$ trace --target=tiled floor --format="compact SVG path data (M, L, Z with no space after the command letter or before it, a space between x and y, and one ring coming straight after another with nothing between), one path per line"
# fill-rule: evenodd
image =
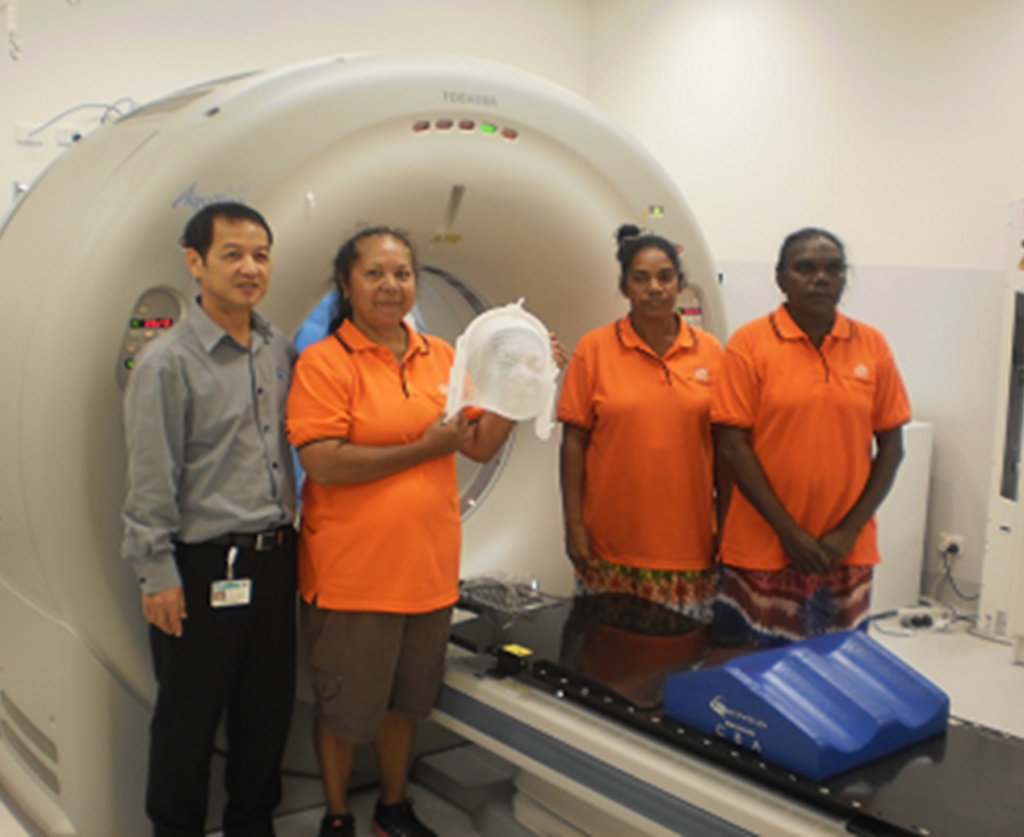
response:
M420 786L412 785L410 791L419 817L439 834L445 837L478 837L469 819L465 813ZM277 837L315 837L323 814L322 808L280 817L276 823ZM370 789L355 795L351 800L353 812L357 821L357 837L371 836L370 822L377 791ZM38 837L26 828L0 803L0 837ZM219 833L211 837L222 837Z
M437 833L446 837L476 837L477 833L473 828L468 816L460 810L449 804L424 788L415 785L410 787L410 794L415 801L415 808L418 816ZM316 837L323 810L316 809L279 818L276 823L277 837ZM352 811L356 818L358 837L368 837L372 834L370 823L377 792L372 789L355 795L351 800ZM6 837L1 830L0 837Z

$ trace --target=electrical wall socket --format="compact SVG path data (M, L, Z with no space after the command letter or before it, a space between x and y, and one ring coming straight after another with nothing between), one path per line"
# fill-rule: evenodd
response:
M937 545L937 549L940 554L945 553L951 556L963 554L964 548L964 536L956 534L939 533Z

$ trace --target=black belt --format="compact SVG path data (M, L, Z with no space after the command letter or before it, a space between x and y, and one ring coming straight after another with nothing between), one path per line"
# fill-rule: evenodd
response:
M290 532L294 533L294 527L290 524L286 524L278 528L256 533L230 533L210 539L204 543L216 545L231 546L259 551L270 551L283 543Z

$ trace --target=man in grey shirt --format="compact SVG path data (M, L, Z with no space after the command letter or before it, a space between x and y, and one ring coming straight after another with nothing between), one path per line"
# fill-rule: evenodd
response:
M282 427L295 349L286 336L253 311L269 286L272 232L262 215L241 203L216 203L201 209L187 224L182 239L186 264L198 283L199 297L185 320L141 352L125 397L128 475L122 554L137 574L159 688L151 725L146 807L156 837L198 837L205 833L209 771L217 725L225 712L228 749L225 782L229 798L222 818L225 837L273 837L272 812L281 798L280 765L291 716L295 671L295 482L292 457Z

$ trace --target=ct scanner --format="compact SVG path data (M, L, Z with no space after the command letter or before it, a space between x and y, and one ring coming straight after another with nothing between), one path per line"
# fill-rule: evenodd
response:
M124 468L120 393L134 354L155 333L178 319L194 289L175 242L185 221L198 206L224 196L245 200L264 212L275 230L274 274L262 313L293 334L329 289L330 261L339 242L361 224L387 223L410 231L424 268L417 315L425 329L452 341L477 311L526 297L526 305L572 347L584 332L624 313L617 286L612 233L621 222L636 222L680 243L691 289L683 307L721 339L726 333L715 270L697 224L667 176L640 146L585 101L548 83L504 67L453 57L355 56L223 79L175 93L104 126L68 150L18 203L0 232L0 733L0 784L47 836L130 837L148 833L142 810L147 725L154 686L133 574L118 560ZM439 723L509 759L552 805L599 812L592 834L804 835L848 833L844 819L549 695L479 676L470 659L454 651L436 715ZM568 593L570 575L562 544L556 444L519 431L492 467L459 473L465 511L463 576L503 572L537 579L548 593ZM318 794L315 760L306 746L310 707L300 694L286 767L292 794Z
M724 329L712 263L696 223L676 189L642 148L581 99L546 82L496 65L456 58L358 56L223 79L175 93L104 126L68 150L15 206L0 235L0 474L0 781L47 835L132 835L146 833L141 808L147 723L153 688L136 587L118 557L124 470L120 383L149 326L158 326L195 292L175 242L184 222L199 205L223 196L246 200L266 214L276 234L273 283L260 311L292 334L328 289L330 261L338 244L361 223L388 223L410 231L426 270L420 311L427 329L452 341L477 308L526 298L526 305L572 346L583 332L621 314L611 234L621 222L634 221L680 242L690 279L704 298L706 324L720 335ZM475 495L465 527L464 574L500 569L538 578L545 589L565 593L569 577L562 551L555 446L522 431L483 484L471 473L463 481Z

